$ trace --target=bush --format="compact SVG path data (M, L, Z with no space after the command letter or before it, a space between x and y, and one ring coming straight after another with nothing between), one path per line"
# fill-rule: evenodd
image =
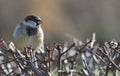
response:
M60 43L56 43L50 44L45 46L45 53L34 53L33 49L30 47L26 47L24 48L24 52L21 52L15 48L14 44L11 41L8 45L4 40L1 40L0 45L0 76L111 76L118 76L120 69L120 65L119 67L120 61L120 43L114 40L106 42L102 45L98 44L95 38L95 34L93 34L93 38L89 40L83 41L78 40L69 42L62 45Z

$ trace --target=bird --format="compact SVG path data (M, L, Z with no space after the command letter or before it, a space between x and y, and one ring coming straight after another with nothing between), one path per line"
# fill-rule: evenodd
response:
M34 49L35 53L37 51L44 53L44 33L42 28L41 27L42 23L43 23L41 18L39 16L33 15L29 15L25 17L23 21L18 24L17 25L14 30L13 33L13 37L14 43L16 47L16 48L20 49L21 53L23 51L24 47L28 47L28 46Z

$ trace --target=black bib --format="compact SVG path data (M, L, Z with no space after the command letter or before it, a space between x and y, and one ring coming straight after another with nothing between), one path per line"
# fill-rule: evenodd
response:
M27 26L26 29L27 35L29 36L36 35L38 30L39 29Z

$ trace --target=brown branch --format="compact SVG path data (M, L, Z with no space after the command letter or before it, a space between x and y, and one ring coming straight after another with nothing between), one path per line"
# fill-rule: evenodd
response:
M75 46L75 43L72 43L68 49L62 53L60 54L63 55L66 53Z

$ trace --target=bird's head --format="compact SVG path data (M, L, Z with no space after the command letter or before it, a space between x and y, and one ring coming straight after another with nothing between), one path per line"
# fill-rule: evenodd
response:
M26 23L27 24L29 25L27 26L36 27L37 27L42 24L42 21L40 17L33 15L28 15L28 16L24 18L24 20Z

